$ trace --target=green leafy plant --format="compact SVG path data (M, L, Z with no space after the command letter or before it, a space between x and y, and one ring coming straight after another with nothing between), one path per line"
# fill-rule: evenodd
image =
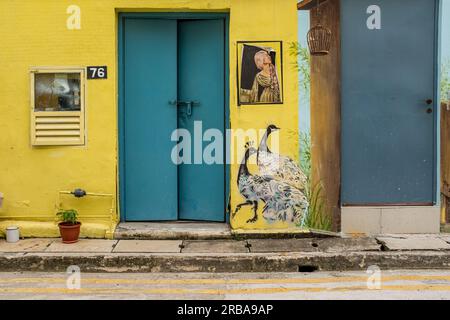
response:
M305 223L308 228L322 230L331 231L332 227L332 220L330 215L327 210L326 199L324 193L324 189L321 182L313 185L310 181L306 189L305 194L309 202L308 215L307 215Z
M60 210L57 214L57 215L60 219L61 222L74 225L78 223L78 212L74 209L70 209L66 210Z
M307 182L305 190L305 195L308 201L309 205L306 218L304 221L304 226L308 228L324 230L330 231L332 228L332 219L327 207L326 200L325 191L321 182L315 183L312 181L311 158L311 141L310 134L300 133L300 139L301 153L300 160L300 166L307 178Z
M309 133L300 132L300 166L305 175L307 175L308 180L311 175L311 138Z
M309 206L306 218L302 221L305 227L313 229L328 230L332 230L332 219L327 206L325 191L321 181L314 183L312 179L312 164L311 141L311 137L309 133L300 132L300 166L307 178L307 182L305 190L305 195L308 201ZM299 80L301 97L305 99L309 100L311 77L310 69L311 61L311 57L308 48L304 47L299 42L292 42L289 47L289 55L295 58L294 67L299 73Z
M299 72L300 78L300 87L301 93L303 97L308 97L310 90L310 79L311 81L310 72L310 67L311 57L308 48L304 47L298 42L292 42L289 46L289 55L294 58L293 67Z

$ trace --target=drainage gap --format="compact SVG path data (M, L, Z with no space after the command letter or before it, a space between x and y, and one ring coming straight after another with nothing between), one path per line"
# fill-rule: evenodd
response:
M390 250L385 243L385 242L378 240L377 239L377 244L381 245L380 246L380 251L384 252L386 251L390 251Z
M304 265L299 265L298 268L298 272L303 273L311 273L315 272L319 270L319 268L318 266Z

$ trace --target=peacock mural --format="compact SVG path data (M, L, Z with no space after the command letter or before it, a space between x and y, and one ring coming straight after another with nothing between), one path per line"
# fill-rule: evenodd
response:
M306 185L306 177L298 165L290 158L274 153L268 148L267 141L271 133L280 129L274 125L270 125L267 129L257 150L249 143L246 144L244 157L240 165L237 181L239 192L245 200L245 202L238 204L231 217L234 218L244 206L252 206L253 216L246 223L255 223L258 219L258 207L261 202L264 206L261 214L265 220L270 223L281 221L297 225L304 226L308 209L308 202L304 193L304 189ZM259 173L255 174L250 173L248 166L248 160L252 155L257 155L257 161Z
M275 179L286 183L302 191L304 191L307 182L307 178L298 165L291 158L272 152L269 148L267 142L270 135L274 132L281 129L274 125L270 125L263 136L257 152L257 162L260 174L266 176L271 176Z

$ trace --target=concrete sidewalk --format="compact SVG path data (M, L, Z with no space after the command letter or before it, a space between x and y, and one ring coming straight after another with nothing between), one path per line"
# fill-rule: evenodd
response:
M77 265L86 272L276 272L364 270L372 264L384 269L450 269L450 235L415 235L387 236L368 238L279 239L219 240L92 240L84 239L75 244L65 245L58 239L25 239L13 244L0 240L0 271L64 271L69 265Z

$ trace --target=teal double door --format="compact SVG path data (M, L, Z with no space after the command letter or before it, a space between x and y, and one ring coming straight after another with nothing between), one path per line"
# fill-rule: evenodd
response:
M126 16L121 18L120 44L120 142L120 198L122 221L166 221L175 220L224 221L226 204L225 161L216 161L212 164L203 159L203 151L215 138L203 137L206 130L216 128L224 138L226 91L225 83L226 19L221 17L211 18L150 17ZM177 164L177 154L183 156L185 163ZM192 146L181 150L176 145L185 139L183 146ZM225 153L218 150L219 156Z

